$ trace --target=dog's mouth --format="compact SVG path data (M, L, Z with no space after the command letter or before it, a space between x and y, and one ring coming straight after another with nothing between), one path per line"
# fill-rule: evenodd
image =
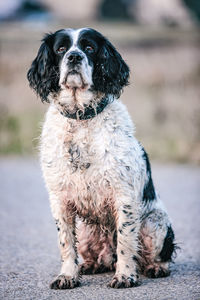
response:
M77 89L86 89L88 85L88 84L85 83L83 77L81 73L75 70L72 70L67 73L64 84L65 88L70 89L76 90Z

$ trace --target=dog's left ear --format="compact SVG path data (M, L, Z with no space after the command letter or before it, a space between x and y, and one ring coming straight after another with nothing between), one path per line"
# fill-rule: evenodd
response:
M27 74L27 77L30 85L36 92L40 97L42 101L44 101L49 102L48 97L48 95L52 92L57 92L59 89L59 84L58 69L56 66L55 59L53 53L52 47L53 47L54 34L47 34L42 41L43 41L38 51L38 53L31 66Z
M119 98L122 90L124 86L128 85L129 73L130 73L129 68L119 53L111 43L107 39L105 43L101 49L98 55L98 61L96 66L96 70L94 70L93 81L96 89L107 94L111 94L118 98Z

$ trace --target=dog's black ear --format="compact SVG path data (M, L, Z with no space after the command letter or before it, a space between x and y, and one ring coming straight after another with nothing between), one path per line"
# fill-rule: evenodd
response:
M129 68L119 53L111 43L106 39L103 46L100 50L98 55L98 59L93 75L93 80L95 88L96 89L107 94L111 94L118 98L119 98L123 87L128 85L129 73L130 73Z
M38 51L38 53L31 66L27 74L27 77L30 85L36 92L40 96L41 100L49 102L48 95L52 92L57 92L59 89L58 81L59 83L58 67L56 66L55 57L53 52L53 48L54 34L47 34L42 41L43 41Z

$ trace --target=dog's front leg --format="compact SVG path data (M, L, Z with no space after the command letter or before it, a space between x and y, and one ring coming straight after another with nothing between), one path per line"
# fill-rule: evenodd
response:
M50 285L50 288L55 289L70 289L75 287L79 285L79 279L78 264L76 247L75 242L76 242L75 231L75 216L71 210L66 207L62 207L62 201L60 204L60 199L56 199L58 198L54 196L50 197L51 203L51 208L53 216L55 220L58 232L58 237L59 245L61 256L62 265L60 273Z
M123 288L137 286L138 284L137 264L138 246L138 234L140 226L139 217L139 204L131 197L123 197L116 199L117 210L116 208L117 214L116 226L117 228L117 259L116 272L114 276L109 284L110 287L117 288Z

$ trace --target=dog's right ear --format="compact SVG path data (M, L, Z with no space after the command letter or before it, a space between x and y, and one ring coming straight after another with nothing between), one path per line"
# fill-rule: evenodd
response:
M33 88L40 97L42 101L49 102L48 95L52 92L57 92L59 89L59 71L57 65L56 67L55 59L53 51L54 34L47 34L43 39L37 55L32 64L27 74L27 77L31 88Z

